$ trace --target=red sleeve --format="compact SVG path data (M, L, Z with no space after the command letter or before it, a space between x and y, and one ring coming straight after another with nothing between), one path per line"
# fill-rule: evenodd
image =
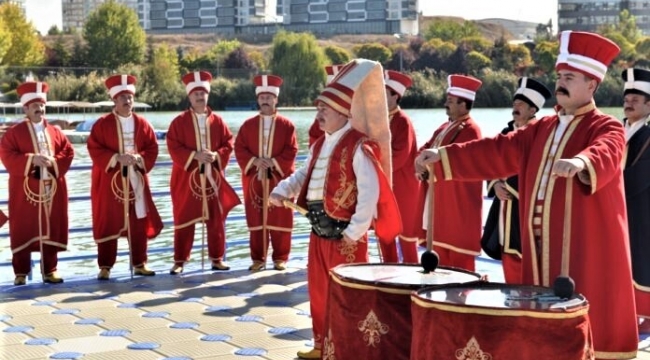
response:
M52 127L53 130L56 135L55 154L54 156L59 174L58 173L59 177L63 176L66 174L70 167L74 157L74 149L71 143L67 137L58 128Z
M0 157L10 176L21 177L25 177L25 171L29 158L27 154L21 151L20 130L24 123L19 123L8 129L0 141Z
M153 169L158 155L159 149L156 136L153 128L150 123L145 120L144 118L134 115L134 122L136 119L141 130L139 132L136 126L136 144L138 153L144 160L145 167L143 172L148 173Z
M295 171L295 159L297 155L298 149L297 139L295 129L292 123L286 119L282 119L282 131L280 136L276 135L276 139L273 141L278 141L282 146L282 151L273 159L277 162L281 169L282 173L285 177L291 174Z
M411 155L410 151L413 145L416 141L415 134L411 122L403 116L395 116L391 122L390 129L391 135L392 167L393 173L404 167L407 161L411 160Z
M257 157L251 147L256 146L258 134L255 124L258 124L257 117L254 117L245 121L240 128L236 137L234 147L235 157L243 173L251 162Z
M182 113L171 122L166 138L166 142L171 159L175 164L181 168L185 168L188 161L192 153L196 151L196 146L190 147L187 145L193 143L195 146L195 139L188 141L185 137L188 125L194 127L190 122L186 121L185 113Z
M106 172L111 161L114 155L118 154L119 150L116 143L117 135L117 129L115 125L110 123L115 121L111 113L106 116L99 119L93 126L87 141L87 148L94 165Z
M232 133L227 125L220 116L215 116L219 119L215 123L215 129L216 133L221 135L217 141L218 143L213 150L217 152L221 163L225 170L231 155L233 151L234 138Z

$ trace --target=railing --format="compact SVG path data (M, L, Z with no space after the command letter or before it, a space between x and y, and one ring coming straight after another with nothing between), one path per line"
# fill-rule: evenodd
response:
M97 253L91 254L64 256L59 256L59 262L65 262L96 259ZM230 247L243 246L248 244L249 240L247 237L240 239L229 239L226 242L226 257ZM173 247L165 246L166 247L149 248L147 254L168 253L173 253ZM230 214L226 220L226 224L231 224L234 222L243 222L246 218L244 214ZM69 233L89 233L93 230L91 226L84 226L82 227L73 227L69 229ZM90 195L74 195L69 197L69 202L90 201ZM90 164L72 166L68 172L90 170L93 166ZM154 198L166 197L170 197L170 191L151 191ZM160 161L155 164L155 168L166 167L170 167L173 163L170 161ZM309 235L308 233L293 233L291 239L307 239ZM163 219L164 228L173 228L173 218ZM31 267L33 269L35 265L40 263L40 254L32 258ZM305 162L306 158L305 154L296 158L297 163ZM5 267L12 266L11 261L0 262L0 267ZM242 186L232 186L241 197L242 191ZM128 256L128 250L124 250L117 253L118 256ZM231 158L229 161L229 166L238 166L235 159ZM0 232L0 237L8 237L9 232L6 230ZM201 249L202 245L199 243L192 247L193 251ZM0 200L0 206L7 206L8 200ZM3 168L0 171L0 175L8 175L7 170ZM31 280L33 272L30 270L29 279ZM297 217L301 215L296 213Z

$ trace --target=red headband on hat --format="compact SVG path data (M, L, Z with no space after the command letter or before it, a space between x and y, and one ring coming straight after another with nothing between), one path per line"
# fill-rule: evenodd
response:
M187 74L183 76L182 80L185 85L187 94L191 94L194 90L203 90L208 93L210 92L210 81L212 80L212 76L209 72L205 71L196 71Z
M43 82L25 82L18 86L19 87L15 90L20 98L20 101L23 106L27 106L34 102L39 102L46 103L47 99L46 93L48 92L49 88L48 84Z
M105 80L105 84L109 91L109 94L112 99L123 93L129 93L135 95L136 90L135 86L136 80L135 76L123 74L121 75L114 75Z

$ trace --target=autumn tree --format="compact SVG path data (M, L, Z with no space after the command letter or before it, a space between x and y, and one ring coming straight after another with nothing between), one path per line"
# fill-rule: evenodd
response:
M242 74L245 73L253 73L257 72L257 66L251 59L246 52L242 46L241 46L229 53L223 63L223 67L227 69L239 70L243 70Z
M292 33L280 30L273 38L272 53L270 64L270 69L272 73L283 78L284 80L280 97L280 102L289 105L311 105L318 94L319 89L326 77L324 67L327 63L327 59L322 48L318 44L314 35L307 33Z
M0 17L4 25L5 29L9 32L10 36L0 36L0 51L2 46L7 46L7 39L10 38L9 46L0 63L0 65L21 66L34 66L41 65L44 61L45 46L41 41L34 26L28 21L20 8L16 4L5 2L0 5Z
M5 64L4 57L11 46L11 38L9 30L6 25L2 17L0 17L0 65Z
M101 5L89 15L83 28L83 37L87 44L86 58L90 66L102 67L113 70L124 64L140 64L144 61L146 50L146 35L139 23L138 17L135 11L124 5L113 1L109 1Z

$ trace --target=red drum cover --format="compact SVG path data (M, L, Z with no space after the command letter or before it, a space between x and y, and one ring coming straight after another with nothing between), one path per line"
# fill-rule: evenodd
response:
M591 329L588 314L588 303L583 296L577 295L567 301L554 297L552 289L542 287L511 285L495 283L476 283L469 286L459 285L438 289L423 289L412 295L413 333L411 351L411 359L499 360L504 359L532 360L547 359L594 359Z
M325 325L325 336L321 358L328 360L375 359L408 360L410 356L411 334L411 292L427 287L439 288L446 285L479 281L479 275L461 269L440 267L432 274L423 274L419 265L394 264L347 264L333 268L330 272L330 290Z

